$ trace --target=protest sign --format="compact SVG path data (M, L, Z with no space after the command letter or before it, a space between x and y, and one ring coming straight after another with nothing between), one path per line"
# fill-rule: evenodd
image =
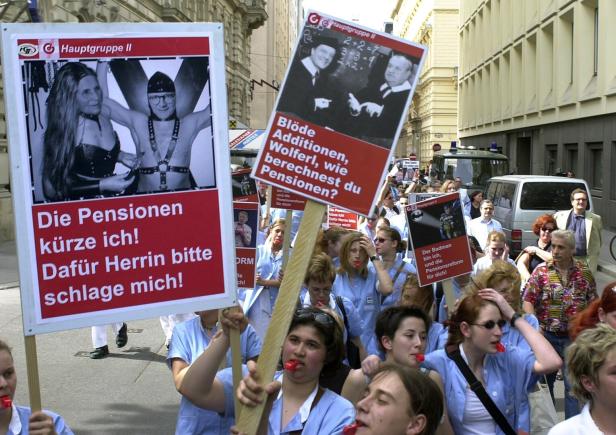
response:
M256 183L254 179L250 176L251 168L243 168L232 173L232 192L234 201L239 201L258 202L258 197Z
M410 193L409 196L409 204L412 204L427 200L433 198L435 198L439 197L443 195L442 193Z
M237 285L244 288L253 288L255 284L256 252L256 242L258 227L258 218L259 204L255 202L234 201L233 205L234 209L234 229L236 253Z
M38 25L3 24L3 63L13 197L17 231L24 331L28 335L168 314L229 306L234 302L236 285L227 126L222 24L118 24L90 25L52 24Z
M330 206L328 208L327 221L328 227L336 226L351 230L357 230L357 220L358 216L354 213L350 212Z
M368 216L374 203L406 114L426 53L426 48L388 34L379 33L352 23L311 11L308 14L266 132L265 144L261 149L252 174L255 178L315 200Z
M273 185L271 190L272 194L271 207L276 208L287 210L292 210L303 211L305 207L306 203L306 198L300 195L285 190L274 186Z
M410 237L416 260L419 281L421 286L427 285L463 274L471 272L473 264L465 228L459 194L455 192L406 206Z

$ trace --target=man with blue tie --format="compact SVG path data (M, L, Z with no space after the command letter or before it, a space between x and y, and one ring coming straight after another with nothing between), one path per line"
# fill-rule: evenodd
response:
M554 216L559 229L567 229L572 231L575 237L576 246L575 249L575 258L586 262L593 274L596 274L598 259L600 253L602 240L601 232L602 230L602 220L600 216L592 212L587 210L588 202L588 195L585 190L578 188L573 191L570 196L572 206L571 210L556 212Z

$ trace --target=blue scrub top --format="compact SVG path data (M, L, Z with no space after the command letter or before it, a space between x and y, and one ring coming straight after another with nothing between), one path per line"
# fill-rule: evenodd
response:
M21 425L21 430L18 432L14 432L10 425L8 430L7 435L29 435L29 430L28 426L30 417L32 413L31 409L29 407L13 405L13 412L16 412L19 421ZM73 435L73 431L69 427L61 416L48 410L43 410L44 413L52 417L55 430L58 435Z
M193 405L189 400L182 396L176 426L176 435L197 434L228 434L231 427L234 423L234 419L219 414L213 411L206 410ZM167 358L167 363L170 369L174 357L191 364L199 357L208 346L211 340L206 334L202 327L200 318L197 317L175 326L173 333ZM246 329L240 336L240 346L243 363L260 355L262 345L260 340L252 326L248 325ZM231 367L231 350L226 355L226 365Z

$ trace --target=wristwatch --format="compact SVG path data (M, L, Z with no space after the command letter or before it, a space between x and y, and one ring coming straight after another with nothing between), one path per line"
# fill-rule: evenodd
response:
M510 320L510 325L513 327L515 327L515 324L516 320L517 320L523 316L518 313L514 313Z
M373 262L379 258L375 255L371 256L369 258L371 262Z

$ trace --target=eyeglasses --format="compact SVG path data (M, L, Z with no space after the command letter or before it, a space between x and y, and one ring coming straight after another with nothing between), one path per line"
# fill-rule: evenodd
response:
M159 104L164 101L167 102L171 102L175 100L175 94L165 94L161 95L148 95L148 100L154 104Z
M370 221L376 221L377 219L377 217L368 217L367 220Z
M585 198L574 198L573 201L581 202L585 202L588 200Z
M300 309L295 312L294 318L299 319L311 319L321 324L326 326L330 326L334 324L335 320L328 314L324 312L317 311L306 309Z
M540 229L545 232L550 232L550 233L556 230L554 229L556 228L550 228L544 227Z
M471 324L475 326L479 326L483 327L488 330L492 330L497 324L500 329L501 329L505 326L507 322L503 319L499 319L498 321L489 320L482 324Z
M389 241L392 239L387 239L379 237L378 237L373 240L373 241L376 245L377 241L379 243L383 243L387 241Z
M494 210L494 208L492 207L485 207L481 210L486 210L486 211L490 210Z
M309 291L310 291L316 294L320 294L327 295L331 293L331 287L327 288L311 287L309 287Z

